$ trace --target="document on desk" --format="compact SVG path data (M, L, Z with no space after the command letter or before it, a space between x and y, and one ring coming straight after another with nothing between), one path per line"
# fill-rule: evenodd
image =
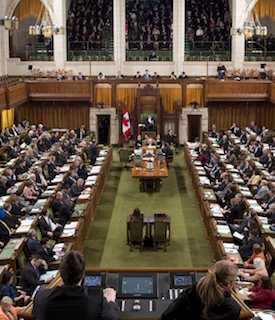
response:
M55 278L57 273L58 273L58 270L48 270L46 273L41 275L39 279L40 281L44 281L49 277Z

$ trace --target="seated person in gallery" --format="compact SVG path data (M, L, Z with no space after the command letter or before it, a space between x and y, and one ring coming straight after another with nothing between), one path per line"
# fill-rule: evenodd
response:
M154 129L154 120L151 115L152 114L148 114L148 116L145 121L143 125L144 132L145 131L153 131Z
M138 149L142 148L143 141L142 140L141 135L138 135L135 142L135 148Z
M135 208L132 214L131 215L131 221L143 221L143 214L140 213L140 209L139 208Z

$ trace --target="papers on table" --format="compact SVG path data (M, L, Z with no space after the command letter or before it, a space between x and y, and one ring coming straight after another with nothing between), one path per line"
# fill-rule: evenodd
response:
M247 199L247 201L249 205L254 211L259 212L263 212L263 208L259 205L257 201L253 199Z
M90 172L91 175L96 175L100 173L101 167L102 166L93 166Z
M74 235L75 233L75 231L78 221L72 221L68 223L64 226L64 228L62 233L62 237L63 236L69 237Z
M64 178L63 174L59 174L55 176L55 177L51 182L51 184L55 184L59 183L63 181L63 176Z
M234 247L234 243L223 243L225 249L233 249Z
M58 270L48 270L46 273L41 275L39 279L40 281L44 281L49 277L55 278L57 273L58 273Z
M107 150L102 150L99 152L99 156L106 156L107 154Z
M58 252L63 251L65 247L65 243L57 243L53 248L53 252L57 253Z
M210 181L207 177L201 176L199 176L199 180L202 185L210 185Z
M85 186L92 186L96 184L97 176L95 175L91 176L89 176L86 181L85 184Z
M210 207L210 213L211 213L213 217L223 217L223 214L221 210L222 210L219 204L215 203L213 204L211 204Z
M238 238L236 239L243 240L244 239L244 235L240 234L240 233L236 231L233 233L233 237Z
M27 219L22 220L20 226L17 228L15 233L17 234L26 233L29 231L32 225L34 219L30 219L26 218Z
M230 234L231 236L231 232L230 229L228 225L221 225L217 224L217 229L218 233L223 234Z

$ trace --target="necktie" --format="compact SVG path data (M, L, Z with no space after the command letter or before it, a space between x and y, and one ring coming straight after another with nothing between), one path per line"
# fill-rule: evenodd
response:
M38 269L36 267L35 269L38 279L40 278L40 273Z

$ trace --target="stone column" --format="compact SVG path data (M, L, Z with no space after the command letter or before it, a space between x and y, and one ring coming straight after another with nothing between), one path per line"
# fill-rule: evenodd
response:
M116 63L116 73L117 75L117 71L121 71L124 74L123 65L126 59L125 44L125 23L126 25L125 12L126 8L125 4L125 0L113 0L113 26L114 56L114 60Z
M7 74L7 60L9 57L9 31L4 29L6 28L5 27L1 25L0 28L0 76Z
M244 23L249 17L250 12L257 2L259 0L253 0L248 2L247 0L239 0L235 1L232 1L232 27L237 28L243 29ZM232 49L231 56L232 54L233 67L237 69L240 68L242 71L245 55L245 38L242 32L241 34L237 34L232 37Z
M184 58L185 46L185 1L181 0L174 0L173 3L173 60L175 63L175 70L174 70L177 76L182 72L182 66Z
M66 25L67 9L66 0L53 0L53 7L54 17L52 17L53 22L57 24L57 26L61 26L65 27L65 35L55 35L53 36L54 40L54 55L55 67L63 69L65 67L65 63L67 59L67 45L66 40L67 36L66 33Z

